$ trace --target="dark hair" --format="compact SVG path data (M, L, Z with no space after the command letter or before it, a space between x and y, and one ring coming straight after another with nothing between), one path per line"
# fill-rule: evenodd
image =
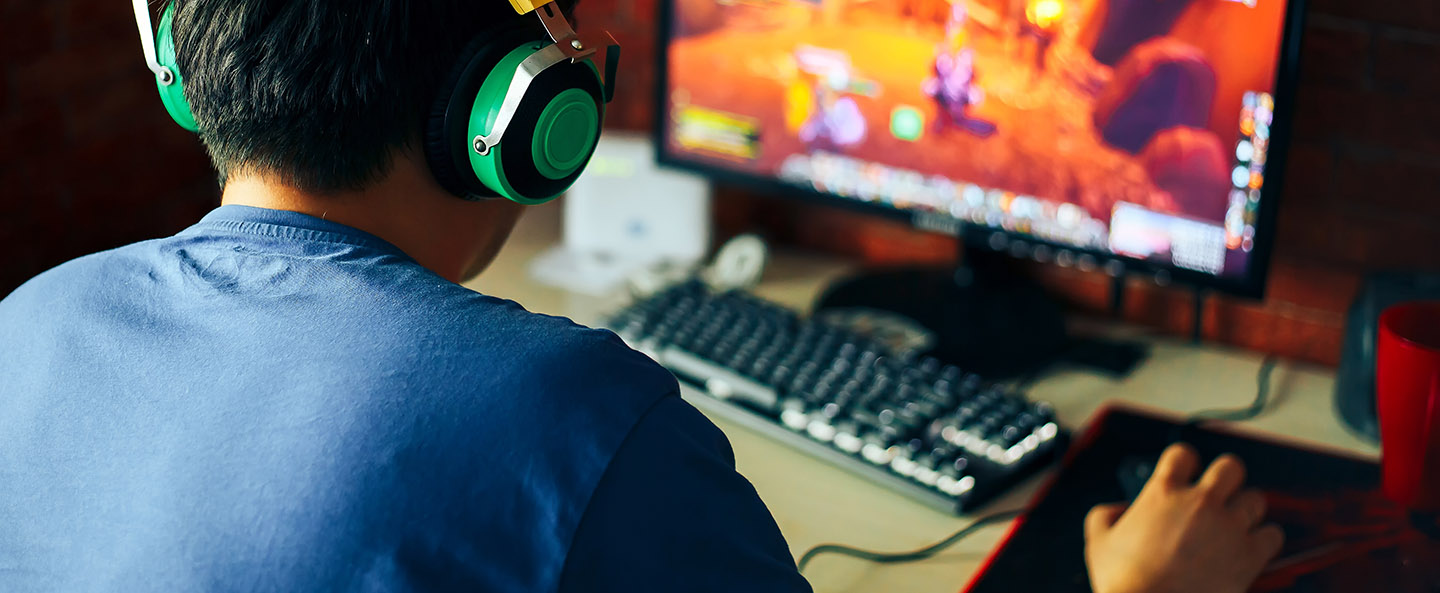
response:
M177 0L174 30L178 63L203 142L223 180L239 172L270 174L302 190L323 193L362 189L387 174L396 152L421 142L426 118L439 88L446 82L463 48L477 36L511 27L533 27L537 36L544 34L534 16L519 17L505 0Z

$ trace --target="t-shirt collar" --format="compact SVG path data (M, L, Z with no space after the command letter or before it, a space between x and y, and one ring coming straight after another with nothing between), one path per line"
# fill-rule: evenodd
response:
M221 206L211 211L196 224L179 234L183 235L204 233L218 230L283 238L346 244L376 248L404 255L402 251L390 243L372 234L350 226L298 212L231 204Z

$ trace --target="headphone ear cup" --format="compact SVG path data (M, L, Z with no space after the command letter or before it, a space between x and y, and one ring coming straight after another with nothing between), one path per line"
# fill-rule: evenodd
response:
M432 174L441 187L454 195L475 201L481 197L473 195L473 189L478 182L468 182L462 177L466 172L454 163L453 136L447 123L447 115L456 89L475 55L485 44L481 39L475 39L464 48L456 66L442 83L436 94L427 117L424 144L426 159Z
M441 186L454 195L471 201L496 197L475 175L468 161L468 154L471 150L467 131L474 99L483 81L499 62L507 49L523 43L530 35L519 32L498 33L491 32L470 42L461 52L456 64L437 92L425 124L424 151L432 174Z
M172 28L175 7L173 2L164 9L156 36L157 62L171 74L168 79L163 75L157 77L157 86L162 102L172 119L183 128L192 132L198 132L198 126L190 105L184 95L183 86L183 78L178 67Z
M552 66L532 79L501 143L482 155L467 146L467 156L476 177L493 191L510 200L529 205L548 202L567 190L584 170L597 146L604 114L604 89L594 64L588 60L577 63L562 62ZM484 81L475 97L467 138L489 134L519 64L546 44L533 42L513 48Z

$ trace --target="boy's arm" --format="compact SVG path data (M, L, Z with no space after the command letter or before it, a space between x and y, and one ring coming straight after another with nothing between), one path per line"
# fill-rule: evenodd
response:
M588 505L566 560L560 591L633 593L639 591L769 591L789 593L808 593L812 589L800 574L775 521L748 481L734 470L733 453L723 432L677 395L660 400L634 428L611 463Z

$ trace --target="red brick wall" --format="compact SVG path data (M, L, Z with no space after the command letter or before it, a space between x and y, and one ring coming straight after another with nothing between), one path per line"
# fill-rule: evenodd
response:
M121 0L0 0L0 297L33 275L73 257L181 230L219 202L214 176L197 139L168 121L154 85L145 68L129 3Z
M1440 3L1433 0L1311 0L1304 44L1301 91L1296 112L1295 137L1280 208L1279 237L1265 302L1210 298L1203 328L1208 339L1326 364L1337 362L1345 313L1365 271L1395 267L1440 270ZM851 253L873 262L950 261L957 249L950 239L909 231L905 226L848 213L751 196L736 190L725 190L718 204L721 227L740 228L759 219L774 237ZM580 11L586 27L607 27L628 45L623 97L635 101L611 119L615 127L649 129L652 43L648 38L656 0L583 0ZM1191 320L1190 292L1175 288L1161 288L1137 279L1129 284L1126 318L1182 334L1189 331ZM1108 307L1109 280L1101 275L1047 266L1034 268L1037 276L1072 307L1098 313Z
M1293 154L1281 208L1279 244L1265 303L1212 298L1205 329L1211 339L1325 363L1336 361L1345 311L1365 270L1396 266L1440 269L1440 4L1432 0L1311 0ZM120 0L0 0L0 277L0 296L37 273L75 256L180 230L216 204L217 193L210 169L195 137L169 123L142 63L128 4ZM733 229L759 222L777 237L857 254L874 261L951 259L955 247L949 240L851 214L725 191L718 214L722 227ZM624 129L650 128L655 0L582 0L578 15L583 27L610 29L626 48L626 62L610 123ZM1188 294L1134 281L1127 310L1128 318L1181 332L1189 326ZM1107 301L1105 277L1043 266L1036 273L1078 309L1100 311Z

